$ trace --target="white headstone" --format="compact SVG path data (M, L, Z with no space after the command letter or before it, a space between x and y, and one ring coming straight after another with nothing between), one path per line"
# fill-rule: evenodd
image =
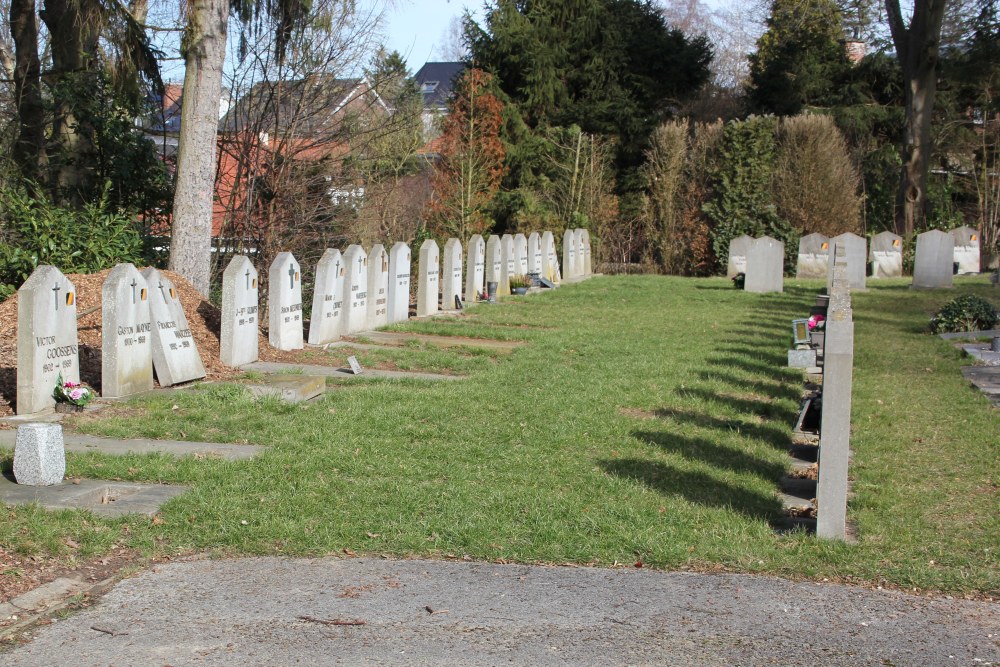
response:
M844 250L847 264L846 275L849 290L862 290L866 289L867 245L865 239L855 234L847 232L829 240L831 248L839 244ZM829 291L832 285L833 273L834 255L831 251L828 257L827 287Z
M188 324L179 294L173 283L154 268L145 268L142 273L148 285L149 305L151 321L152 353L153 366L160 385L164 387L205 377L205 370L193 336Z
M388 296L388 319L389 323L406 321L409 317L411 268L411 254L409 246L402 242L397 242L391 247L389 263L390 279Z
M485 249L486 254L485 277L486 283L495 282L498 286L497 292L499 295L499 287L501 280L503 264L500 237L493 233L486 242Z
M527 238L527 256L528 262L527 273L532 274L537 274L541 277L545 277L542 271L543 258L542 251L541 238L540 234L536 232L532 232Z
M584 274L588 276L592 275L593 271L592 269L591 246L589 231L585 229L582 229L577 231L582 241L582 245L584 254Z
M102 360L101 393L103 397L112 398L121 397L152 390L153 386L153 366L149 298L146 281L133 264L118 264L112 270L102 286Z
M456 310L455 297L462 297L462 249L461 242L456 238L450 238L446 243L444 249L444 255L442 259L441 280L441 309L446 310Z
M32 414L54 406L55 401L52 395L60 372L64 381L80 382L79 367L76 298L75 287L56 267L41 264L18 290L17 353L17 414Z
M366 330L368 319L368 266L367 255L361 245L352 244L346 250L343 256L346 272L344 287L344 327L342 333L346 335Z
M546 231L542 233L542 277L557 285L560 281L560 271L554 236L551 231Z
M508 295L511 293L509 284L511 276L516 274L513 237L509 234L505 234L500 238L501 260L501 268L498 295Z
M388 291L390 278L389 269L389 257L382 244L376 244L368 255L368 303L369 313L367 325L369 329L376 329L388 325Z
M346 266L340 251L336 249L327 248L317 264L308 338L308 342L313 345L322 345L337 340L342 332L344 310L343 306Z
M563 240L563 252L562 269L564 278L569 279L576 277L578 268L577 259L578 246L576 238L576 234L574 230L568 229L564 231Z
M796 278L803 279L826 278L828 273L829 261L830 240L827 236L819 233L813 233L800 238L796 274Z
M220 359L225 365L237 367L258 361L259 344L258 297L258 273L249 258L239 254L232 259L223 274L222 317L220 339Z
M981 269L980 250L980 243L978 230L968 226L964 226L954 229L950 232L954 239L954 261L958 266L958 274L979 274Z
M17 483L22 485L39 486L49 486L61 483L65 473L65 450L61 424L35 422L19 425L16 432L13 471Z
M768 236L764 236L753 241L747 253L744 289L749 292L760 293L783 292L784 247L782 243Z
M432 239L427 239L422 244L419 251L418 270L417 317L432 315L438 312L438 307L440 272L439 245Z
M471 237L467 246L466 257L465 301L470 304L475 304L478 296L483 292L485 280L485 261L486 255L485 244L481 235L477 234Z
M902 248L902 237L887 230L873 236L871 240L869 256L868 258L871 265L871 279L902 277L903 273Z
M576 263L576 275L579 277L586 277L586 251L584 238L585 230L579 227L575 232L577 246Z
M747 255L750 247L754 242L753 238L745 234L735 238L730 241L727 268L727 277L732 278L739 274L747 272Z
M514 236L513 242L514 246L515 269L515 273L526 276L529 271L528 246L527 239L523 233L519 233Z
M931 230L918 235L915 257L912 287L920 289L951 288L953 284L954 238L951 234L938 230Z
M280 252L270 266L268 278L269 342L272 347L281 350L303 349L303 325L301 273L299 264L290 252Z

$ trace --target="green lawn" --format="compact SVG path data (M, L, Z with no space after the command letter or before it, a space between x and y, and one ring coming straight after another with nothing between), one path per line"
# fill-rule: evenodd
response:
M733 290L726 279L602 277L547 293L477 307L464 318L416 322L395 329L528 341L511 354L414 346L370 354L404 368L468 374L462 382L383 381L372 379L332 386L324 400L299 407L250 399L237 384L209 385L133 403L128 413L79 423L88 433L263 444L270 448L254 461L180 460L159 456L68 455L68 475L188 484L194 489L166 505L159 519L104 520L81 512L50 513L30 508L9 508L0 527L0 543L7 549L85 557L125 544L154 555L188 552L315 555L342 552L560 563L621 564L770 573L791 577L827 578L958 593L989 594L999 592L998 413L962 379L960 352L926 331L927 318L948 299L969 291L1000 300L985 278L961 279L955 291L913 292L904 281L882 281L855 297L856 341L851 519L860 537L855 545L821 541L804 533L776 534L770 524L782 515L777 493L802 384L801 373L784 368L792 317L804 316L823 283L787 281L782 295L755 295Z

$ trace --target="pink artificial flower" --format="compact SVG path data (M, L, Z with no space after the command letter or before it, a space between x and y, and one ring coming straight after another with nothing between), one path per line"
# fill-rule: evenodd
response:
M815 314L810 316L807 322L808 329L812 330L821 323L825 321L825 317L820 314Z
M69 397L73 400L78 400L86 395L86 391L81 388L76 388L69 392Z
M68 389L72 389L81 385L79 383L75 383L71 381L66 381L64 384L64 388Z

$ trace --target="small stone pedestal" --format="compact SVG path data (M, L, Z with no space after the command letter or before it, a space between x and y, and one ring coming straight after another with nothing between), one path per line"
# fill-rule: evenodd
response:
M43 423L29 423L18 426L16 435L13 471L18 484L34 486L49 486L61 483L65 473L65 454L62 428L59 424Z

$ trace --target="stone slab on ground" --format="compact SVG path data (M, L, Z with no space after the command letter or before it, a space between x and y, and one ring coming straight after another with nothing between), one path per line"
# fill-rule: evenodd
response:
M390 346L402 346L412 341L416 341L433 345L444 348L455 347L472 347L489 349L504 352L509 352L526 344L521 341L503 341L499 340L423 334L376 331L367 331L356 334L357 337L376 344Z
M37 588L21 595L6 603L0 603L0 621L6 620L13 616L47 611L60 605L65 599L86 591L90 586L81 580L67 577L60 577Z
M972 366L960 368L964 377L973 385L986 395L991 401L994 407L1000 407L1000 367L996 366Z
M967 355L974 358L988 366L1000 366L1000 352L996 352L991 349L991 344L987 343L985 344L963 345L962 348Z
M255 362L244 367L244 369L267 373L292 372L301 372L305 374L344 379L373 378L392 379L443 380L451 381L464 379L464 377L430 373L365 369L361 375L355 375L350 368L336 368L328 366L274 362Z
M255 396L273 396L289 403L298 403L318 397L325 393L325 378L319 375L293 374L277 374L268 376L244 385Z
M215 457L227 460L242 460L252 458L264 450L263 446L219 443L141 439L133 439L119 440L63 431L64 444L66 452L81 453L96 452L113 455L161 453L178 457L191 456ZM0 430L0 449L13 449L15 442L15 430Z
M151 516L157 513L161 505L170 499L187 491L189 487L184 486L83 479L77 483L69 480L55 486L37 487L20 485L6 475L0 476L0 502L10 505L30 504L36 502L43 508L52 510L75 509L87 509L101 516L114 517L135 513Z
M1000 615L996 603L935 598L828 583L788 581L767 576L670 572L631 568L554 567L417 560L254 558L168 563L116 584L97 604L50 625L35 628L31 642L13 646L4 655L4 666L52 665L169 664L179 667L192 664L551 665L765 665L847 667L896 664L910 667L1000 663Z
M943 333L939 334L939 337L945 340L973 340L983 338L992 338L1000 336L1000 329L992 329L990 330L986 330L967 332L957 332Z

